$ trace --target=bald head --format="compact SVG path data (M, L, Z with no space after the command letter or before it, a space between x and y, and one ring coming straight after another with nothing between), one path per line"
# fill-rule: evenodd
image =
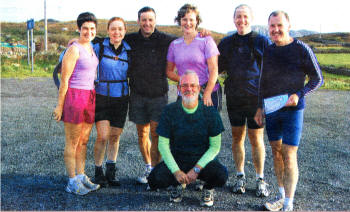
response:
M253 13L251 7L246 4L241 4L237 6L234 11L234 17L235 17L237 10L243 9L247 9L252 17L253 15Z

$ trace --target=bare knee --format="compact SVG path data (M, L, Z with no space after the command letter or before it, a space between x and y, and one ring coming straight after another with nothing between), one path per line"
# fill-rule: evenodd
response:
M88 140L89 142L89 137L87 136L85 136L81 138L79 144L79 145L83 146L87 146Z
M232 135L232 143L233 145L237 145L242 146L244 143L245 138L246 134L246 129L245 124L244 126L236 127L231 127Z
M120 134L114 134L110 136L109 141L110 143L115 144L119 143L120 139Z
M96 143L102 144L104 145L108 142L109 138L107 133L100 133L98 132L97 136Z
M271 141L270 144L273 156L275 157L273 158L277 158L282 160L282 146L281 141Z
M293 146L287 145L284 144L282 147L283 160L284 164L287 169L292 169L296 167L297 165L297 152L298 148L297 146Z
M283 157L283 161L285 169L289 169L290 170L294 169L297 165L297 156L292 153L290 154L284 154Z
M248 129L248 135L250 142L252 146L253 147L257 147L264 146L263 137L263 129Z

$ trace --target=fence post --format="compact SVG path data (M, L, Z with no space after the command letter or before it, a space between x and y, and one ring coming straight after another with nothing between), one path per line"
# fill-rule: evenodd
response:
M29 35L29 31L27 28L27 48L28 62L28 67L30 64L30 49L29 38L30 40Z
M31 29L31 71L33 74L33 69L34 61L33 63L34 59L33 57L34 51L34 47L35 49L34 45L33 36L33 29Z

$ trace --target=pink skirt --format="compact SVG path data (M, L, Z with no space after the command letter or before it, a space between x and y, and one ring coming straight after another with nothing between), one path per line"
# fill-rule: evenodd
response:
M82 123L83 122L91 124L94 123L95 115L95 90L87 90L72 88L68 88L65 99L62 117L62 121L65 122L76 124Z

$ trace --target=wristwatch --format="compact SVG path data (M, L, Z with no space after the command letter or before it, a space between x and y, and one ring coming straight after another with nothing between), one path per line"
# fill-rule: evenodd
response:
M201 170L200 168L195 166L193 169L195 173L199 174Z

